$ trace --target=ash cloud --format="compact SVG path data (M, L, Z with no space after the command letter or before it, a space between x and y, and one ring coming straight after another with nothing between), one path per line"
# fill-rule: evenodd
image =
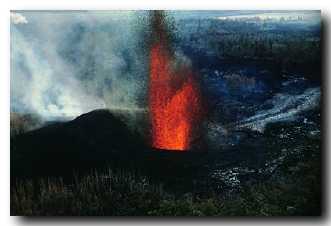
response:
M16 13L12 12L13 13L10 13L11 22L14 24L27 24L28 22L26 18L21 14L20 13Z
M75 11L67 12L55 11L51 12L25 11L11 12L11 111L19 113L36 113L44 118L57 117L74 117L80 114L99 108L122 109L133 110L145 108L144 98L147 82L146 51L143 47L140 33L148 26L144 22L144 12L124 11L109 11L103 12Z

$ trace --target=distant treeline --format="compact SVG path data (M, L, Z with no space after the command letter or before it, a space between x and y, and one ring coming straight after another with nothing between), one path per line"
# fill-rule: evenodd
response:
M285 22L280 23L270 22L267 23L263 22L252 23L241 21L223 21L212 19L197 21L188 22L184 21L178 25L182 35L179 38L179 42L184 45L186 50L201 58L213 56L220 60L247 60L270 61L278 68L280 72L296 72L301 73L308 78L315 80L320 80L321 66L321 47L320 26L305 25L301 24L288 24Z

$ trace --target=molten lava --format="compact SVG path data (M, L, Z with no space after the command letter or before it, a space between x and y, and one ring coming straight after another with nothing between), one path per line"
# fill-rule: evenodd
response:
M150 75L149 102L151 125L152 147L162 149L184 151L189 149L194 136L196 126L200 119L201 111L201 101L198 86L194 79L192 71L189 67L184 65L174 66L174 58L169 49L165 39L160 39L153 43L150 50Z

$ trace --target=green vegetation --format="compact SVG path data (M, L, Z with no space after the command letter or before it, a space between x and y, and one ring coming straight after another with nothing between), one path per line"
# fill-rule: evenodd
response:
M188 193L180 195L176 195L170 192L164 191L162 184L153 184L146 177L121 171L117 172L109 171L105 173L99 173L95 171L83 177L76 177L69 183L65 183L61 178L30 180L17 179L11 189L11 215L18 215L33 216L78 215L97 216L101 215L116 216L242 216L275 216L298 215L320 215L320 185L318 160L314 158L309 161L299 163L294 166L290 162L288 169L280 171L279 180L274 178L254 184L243 184L239 192L231 192L227 194L218 195L214 192L201 199L197 194Z

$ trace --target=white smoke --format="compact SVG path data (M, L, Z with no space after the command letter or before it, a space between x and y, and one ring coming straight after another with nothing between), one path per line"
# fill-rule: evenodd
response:
M137 57L134 47L138 46L135 32L139 32L139 24L134 13L129 11L110 12L50 12L21 11L11 13L11 111L26 113L37 113L45 118L66 116L72 117L99 108L126 108L131 109L138 108L138 100L144 81L138 77L143 73L141 57Z
M22 15L20 13L16 13L12 12L10 14L11 22L14 24L27 24L28 22L26 18Z

